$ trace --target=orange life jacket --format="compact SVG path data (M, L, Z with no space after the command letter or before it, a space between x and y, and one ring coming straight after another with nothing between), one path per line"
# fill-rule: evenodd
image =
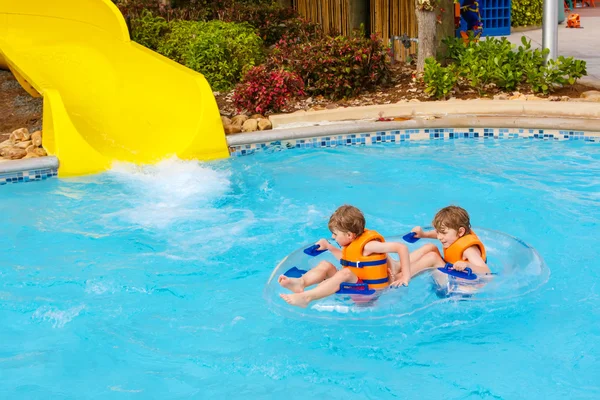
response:
M449 247L444 250L444 260L448 263L454 263L463 260L463 254L465 250L472 246L478 246L481 252L481 256L484 261L486 260L486 253L485 248L483 244L475 234L472 230L471 233L461 237L457 240Z
M387 254L372 254L368 256L363 255L364 248L367 243L374 240L385 242L384 238L374 230L366 230L347 246L342 249L341 265L348 268L360 279L369 286L369 289L385 289L389 284L387 260Z

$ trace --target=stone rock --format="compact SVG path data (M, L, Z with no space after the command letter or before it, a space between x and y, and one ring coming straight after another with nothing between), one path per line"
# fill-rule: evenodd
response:
M248 119L243 123L242 127L242 131L245 132L252 132L257 130L258 128L258 121L255 119Z
M504 93L501 93L493 96L494 100L508 100L509 98L508 94Z
M29 152L22 158L24 159L35 158L39 158L40 156L33 152Z
M247 119L248 121L248 116L241 114L234 116L231 120L231 124L234 125L239 125L240 127L243 126L244 123Z
M525 97L527 101L541 100L545 100L547 99L541 98L536 96L531 94L532 95L526 95Z
M338 105L335 103L330 103L325 106L325 109L334 109L338 108Z
M571 101L586 102L600 102L600 95L596 95L598 96L591 96L584 98L571 99L573 100Z
M5 158L14 160L23 158L27 153L24 149L22 149L14 147L5 147L1 149L0 150L0 155Z
M418 99L414 98L415 99L412 99L408 102L411 103L418 103L422 102Z
M221 116L222 125L225 127L232 124L231 119L227 118L229 117Z
M9 139L7 140L6 140L0 143L0 148L12 146L13 144L11 140Z
M28 140L31 138L31 134L29 132L27 128L21 128L12 132L9 138L13 144L19 142L19 141Z
M585 98L594 97L600 96L600 91L596 90L591 90L589 91L583 92L580 96L581 98Z
M600 93L597 95L585 97L586 101L595 102L600 102Z
M47 155L46 151L42 148L40 147L36 147L38 148L33 149L32 153L34 153L41 157L46 156L48 156Z
M255 120L265 119L265 116L264 116L260 114L254 114L250 116L250 119L257 119Z
M258 120L258 129L262 131L272 129L272 124L270 120L268 119L263 118Z
M229 125L224 128L226 136L227 135L234 134L242 132L241 131L241 126L237 125Z
M32 145L32 141L30 140L26 140L28 141L22 141L15 144L14 147L21 148L21 149L25 149Z
M40 146L42 145L42 131L36 131L31 135L31 139L34 145L39 147Z
M561 101L570 101L570 97L568 96L561 96Z

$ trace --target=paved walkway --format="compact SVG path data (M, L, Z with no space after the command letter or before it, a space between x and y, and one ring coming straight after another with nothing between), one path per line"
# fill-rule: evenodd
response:
M580 14L582 29L574 29L566 28L566 21L558 26L558 54L565 56L572 56L586 61L588 77L600 82L600 1L596 0L596 8L587 7L583 8L578 7L571 12ZM512 33L508 38L511 42L520 44L521 36L525 36L531 40L532 46L542 47L542 29L537 29L529 31Z

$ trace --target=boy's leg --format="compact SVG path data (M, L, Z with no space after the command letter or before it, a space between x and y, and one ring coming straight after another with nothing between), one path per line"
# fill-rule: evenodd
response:
M411 262L411 278L417 275L423 271L428 269L435 268L439 268L444 266L445 262L440 255L438 250L438 252L429 252L422 256L419 260L414 263Z
M441 259L441 256L438 248L435 244L431 243L427 243L418 249L410 253L410 258L411 266L413 265L412 264L418 261L425 255L432 252L436 253Z
M427 243L416 250L410 253L409 258L410 256L411 272L414 264L418 261L425 255L432 252L437 254L441 258L439 250L435 244L431 243ZM399 273L401 272L400 265L399 261L388 257L388 267L393 275L397 279L399 279Z
M337 271L334 265L327 261L321 261L318 265L307 272L301 278L292 278L282 275L278 278L278 281L281 286L297 293L302 292L304 288L323 281L328 278L332 277Z
M341 283L355 283L359 280L357 276L347 268L338 271L330 278L324 281L314 288L305 292L294 293L290 294L280 294L281 297L289 304L301 307L305 307L312 301L326 297L335 293L339 290Z

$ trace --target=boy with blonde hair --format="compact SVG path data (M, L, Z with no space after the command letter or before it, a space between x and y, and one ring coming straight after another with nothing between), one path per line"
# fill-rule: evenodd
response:
M397 253L400 261L398 270L391 274L397 278L391 285L408 284L410 277L409 253L406 245L395 242L385 242L384 238L377 232L365 229L365 219L363 213L357 208L349 205L345 205L338 208L331 216L328 225L334 239L342 249L333 246L326 239L322 239L317 242L318 250L329 250L339 260L343 268L339 270L331 263L327 261L322 261L315 267L299 278L292 278L282 275L277 279L280 285L295 293L279 295L289 304L305 308L312 301L326 297L335 293L339 290L342 283L367 283L370 289L383 289L390 285L388 273L391 267L388 260L387 253ZM318 284L315 288L305 291L305 287Z
M430 231L426 232L418 225L412 229L416 238L427 238L438 239L441 243L444 251L443 257L435 244L428 243L410 254L411 270L413 276L427 269L444 267L448 263L453 264L453 270L464 271L467 267L477 274L490 274L491 272L486 262L486 252L483 244L471 229L469 214L463 208L456 206L449 206L440 210L435 216L432 223L435 229Z

